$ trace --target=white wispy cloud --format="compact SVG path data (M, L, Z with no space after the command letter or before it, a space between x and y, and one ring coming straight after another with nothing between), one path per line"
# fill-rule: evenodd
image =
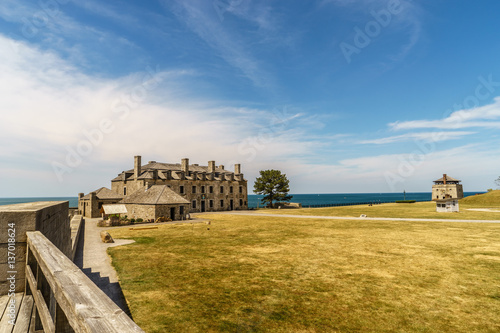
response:
M55 2L47 7L47 3L23 1L5 0L0 3L0 17L6 21L16 24L15 28L10 31L9 35L17 40L38 45L44 49L56 51L62 56L82 68L92 68L97 64L109 62L109 54L115 54L119 50L125 50L129 53L134 52L140 49L131 41L108 30L104 30L81 22L67 14L66 2Z
M404 176L395 188L424 191L429 188L421 182L430 181L445 172L463 180L466 189L481 190L466 181L473 179L486 185L489 178L496 179L500 152L493 149L484 150L481 145L461 147L445 151L433 150L416 159L407 154L390 154L336 159L325 164L317 149L334 147L338 141L354 136L317 133L316 126L308 126L307 116L293 106L273 109L240 107L218 101L195 99L196 93L189 90L190 84L197 73L189 70L161 71L152 68L153 76L146 71L112 79L89 75L54 53L0 36L0 73L0 106L1 110L0 133L1 148L0 169L7 171L9 176L1 181L0 196L31 195L75 195L78 191L87 192L108 184L109 180L122 170L131 168L133 155L142 155L145 160L175 162L186 156L194 163L204 164L213 159L229 168L235 163L242 163L244 172L251 185L260 170L278 167L292 179L293 192L367 192L366 188L391 191L384 173L391 172L398 176L409 165L415 169ZM64 183L59 183L53 168L54 161L65 166L70 152L83 148L90 143L91 151L86 155L80 155L81 161L63 175ZM112 129L104 133L97 133L102 120L111 121ZM496 112L470 117L496 117ZM447 135L465 135L469 132L454 131ZM477 165L482 165L481 175L476 175ZM30 180L17 186L19 179ZM388 141L408 139L404 136Z
M169 1L162 1L166 9L173 9L181 22L185 23L188 27L211 47L213 51L217 54L229 64L239 70L258 87L272 88L274 84L272 76L264 70L258 60L252 56L251 49L243 36L232 35L231 27L225 23L221 18L224 12L231 9L231 5L224 7L217 6L218 2L197 0L189 1L184 1L176 0L174 5Z
M448 132L440 131L438 132L431 132L409 133L401 135L387 137L376 139L359 141L360 144L375 144L379 145L400 142L413 141L418 140L424 142L439 142L449 140L459 139L467 135L475 134L475 132L465 131L452 131Z
M203 164L212 159L229 166L237 162L246 166L246 175L257 174L256 166L286 160L291 156L309 156L317 145L307 138L308 132L300 122L303 115L295 109L261 109L242 108L229 104L196 98L196 92L189 89L195 72L187 70L159 71L153 68L118 78L107 78L86 74L56 53L42 50L26 43L21 43L0 35L0 73L0 109L2 109L0 125L0 140L3 144L0 160L0 168L12 170L21 160L23 167L11 174L11 179L29 179L34 188L23 195L70 194L68 188L86 192L107 184L109 179L122 170L130 167L132 156L140 154L146 159L174 162L189 156L193 163ZM13 196L11 189L16 187L13 181L7 180L2 184L3 196ZM59 183L54 166L61 168L63 182ZM96 170L114 170L111 175Z
M292 187L296 193L302 193L311 188L310 184L316 184L312 193L364 193L374 189L380 192L404 192L402 191L429 192L434 180L446 173L462 181L465 191L484 191L488 188L495 186L494 181L498 176L498 165L500 161L500 148L493 148L479 144L467 144L444 150L435 149L427 152L417 150L412 153L386 154L343 159L331 164L311 163L307 164L302 160L292 161L281 166L294 181ZM482 172L478 173L479 165Z
M123 2L120 8L114 7L110 4L91 0L87 0L85 1L78 1L74 2L75 5L85 10L97 15L110 19L123 25L132 26L139 28L143 23L138 20L138 18L132 15L128 14L129 11L123 10L122 6L124 6Z
M493 103L483 106L475 108L456 111L452 113L446 118L434 120L418 120L390 123L389 127L394 130L407 130L427 128L444 129L480 128L500 128L500 97L496 97Z
M371 70L377 72L389 70L412 54L412 51L421 39L423 32L421 21L422 19L422 10L419 4L413 1L403 0L395 2L382 0L323 0L318 4L319 11L334 6L343 12L342 19L346 21L354 24L353 28L357 28L364 31L368 25L377 26L379 30L375 35L367 34L371 37L364 37L369 40L369 44L377 44L382 45L384 40L398 40L398 43L391 43L390 47L383 48L383 58L374 53L372 62L373 64ZM343 38L343 42L347 43L353 47L353 39L357 34L352 29L350 38ZM358 51L368 52L361 47Z

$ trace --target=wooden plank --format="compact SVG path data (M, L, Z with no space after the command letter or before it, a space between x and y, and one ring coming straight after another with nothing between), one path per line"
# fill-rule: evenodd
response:
M0 296L0 319L2 318L7 304L9 300L10 299L8 295L3 295L5 296Z
M37 319L36 312L37 312L36 307L37 306L33 306L31 317L29 332L30 333L31 333L35 332L35 328L37 324L37 321L39 321L39 319ZM27 288L29 287L28 285ZM34 302L34 299L33 300Z
M14 327L13 323L14 325L23 297L23 293L18 293L13 296L9 300L6 306L4 313L0 322L0 333L11 333Z
M44 236L39 232L28 232L28 244L55 297L58 304L65 314L70 324L76 332L118 332L122 333L129 332L143 332L143 330L138 326L100 289L69 259L60 251ZM38 304L35 296L35 304Z
M129 228L129 230L143 230L154 229L158 229L158 227L156 226L152 227L143 227Z
M26 278L28 281L30 288L32 292L36 307L38 311L39 316L43 326L44 330L45 331L50 333L55 332L55 326L46 303L40 290L37 289L36 281L30 267L26 265Z
M32 295L24 295L22 303L17 316L16 323L14 329L11 333L26 333L29 329L34 302Z
M37 290L37 292L33 294L36 306L43 326L44 331L48 333L55 333L55 326L53 322L48 308L45 302L42 294L40 290Z

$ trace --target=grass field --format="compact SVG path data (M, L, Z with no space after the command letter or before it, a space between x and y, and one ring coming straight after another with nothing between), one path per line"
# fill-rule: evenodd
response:
M489 220L500 220L500 212L491 212L473 211L468 209L485 208L500 210L500 191L496 190L491 192L480 195L468 197L460 200L459 204L460 212L454 213L439 213L435 212L436 202L398 203L390 203L370 206L368 205L344 206L340 207L316 208L290 209L261 209L255 211L259 213L284 215L283 214L303 215L322 216L339 216L358 217L362 214L372 217L420 218L445 219Z
M271 214L284 215L288 214L297 215L324 216L335 216L358 217L362 214L372 217L420 218L441 219L490 220L500 220L500 212L494 212L472 211L467 209L478 207L465 204L459 204L460 211L456 213L439 213L435 211L436 207L436 202L418 202L410 204L404 203L390 203L370 206L364 205L320 208L284 209L259 209L254 212L265 214Z
M411 222L324 220L258 216L219 215L207 215L212 224L161 225L155 230L131 230L124 228L109 230L114 238L133 238L137 243L108 249L115 267L134 319L147 332L487 332L500 332L500 224L432 222Z

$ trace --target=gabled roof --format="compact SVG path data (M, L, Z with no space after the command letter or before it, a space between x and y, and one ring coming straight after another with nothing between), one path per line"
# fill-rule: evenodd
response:
M127 204L147 204L151 205L174 204L189 204L189 202L181 196L172 190L166 185L154 185L149 188L145 187L131 194L122 200L120 203Z
M148 171L142 173L138 178L139 179L154 179L154 176L152 171L148 170Z
M105 200L106 199L122 199L123 195L115 192L105 187L102 187L95 191L97 199ZM83 197L83 199L88 200L90 199L90 193Z

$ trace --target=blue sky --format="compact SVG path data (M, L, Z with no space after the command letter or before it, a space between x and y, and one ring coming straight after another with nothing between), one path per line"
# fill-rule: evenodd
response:
M251 189L260 169L280 169L289 176L292 193L317 193L430 191L433 181L445 173L463 181L464 191L479 191L494 187L500 164L500 82L499 1L485 0L479 5L473 1L337 0L299 1L212 0L98 1L45 0L39 1L3 0L0 4L0 141L0 197L29 196L71 196L110 185L110 180L123 170L133 168L133 155L141 155L144 161L178 162L186 156L193 163L206 164L210 159L229 168L240 162Z

